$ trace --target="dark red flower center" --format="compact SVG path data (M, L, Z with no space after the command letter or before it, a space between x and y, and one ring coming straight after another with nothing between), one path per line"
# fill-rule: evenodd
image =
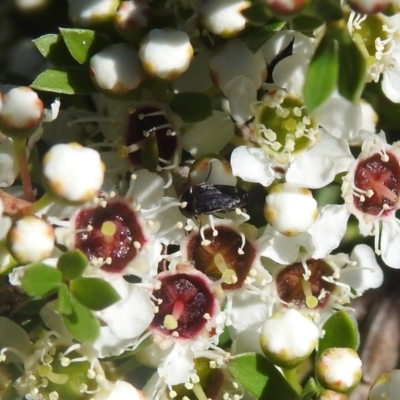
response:
M146 106L138 107L129 117L128 130L125 143L128 148L134 144L138 144L139 149L129 153L129 158L133 165L138 166L144 165L143 160L142 162L144 142L148 139L150 135L155 135L157 143L159 157L166 162L161 162L162 166L172 159L177 146L177 138L172 126L166 117L163 111L153 106L148 105Z
M219 226L215 228L219 231L217 236L213 236L213 232L211 228L204 230L204 236L210 243L206 246L202 245L203 239L199 233L194 234L188 241L187 252L188 262L193 265L196 269L202 272L214 281L219 280L227 270L231 270L235 277L234 282L230 283L222 283L223 290L233 290L241 287L248 274L256 256L256 249L247 239L242 248L242 239L241 235L231 228L224 226ZM239 249L243 250L239 253Z
M359 163L355 172L354 183L357 188L367 193L360 196L355 194L353 197L356 208L365 213L375 216L381 213L384 217L395 207L399 193L400 171L399 160L393 154L387 153L388 161L382 161L382 155L377 153L372 156L364 160Z
M333 272L332 268L322 260L309 259L306 263L311 274L308 280L304 279L305 270L302 263L298 262L288 266L279 273L276 278L277 291L279 298L298 309L308 307L311 296L319 300L315 308L323 308L329 299L329 294L334 290L335 285L322 279L323 276L327 277L332 276ZM321 296L322 292L325 295Z
M207 319L211 317L214 311L214 295L210 290L205 279L199 276L183 273L179 273L172 275L167 275L161 278L161 288L153 292L153 297L159 301L155 304L159 307L151 324L152 327L167 335L172 335L186 339L193 339L206 325Z
M85 209L79 212L75 221L75 228L85 230L89 225L93 228L89 231L85 231L75 234L75 247L83 252L89 260L98 259L102 259L108 262L102 266L102 269L111 272L121 272L129 262L133 260L142 246L146 243L145 237L140 224L135 213L128 203L122 200L112 200L104 207L99 206L94 208Z

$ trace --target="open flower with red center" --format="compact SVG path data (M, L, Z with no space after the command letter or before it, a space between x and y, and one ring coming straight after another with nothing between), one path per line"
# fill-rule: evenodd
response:
M156 285L152 295L155 306L155 315L150 327L155 343L164 349L171 347L170 351L158 367L158 373L163 383L170 387L183 383L198 382L198 378L195 368L194 360L210 347L218 341L218 336L223 331L225 316L220 311L219 303L221 296L220 286L214 284L202 273L184 264L179 264L174 271L164 271L158 275L159 285Z
M384 262L389 266L395 268L400 268L400 254L398 250L400 243L400 222L395 215L400 206L400 141L391 145L387 144L384 133L382 131L379 136L375 135L368 138L364 141L361 153L350 167L348 174L343 178L342 193L348 212L356 216L359 222L360 233L365 236L370 235L375 235L375 250L377 254L381 254Z
M139 213L135 211L131 204L123 198L115 198L108 200L100 200L98 205L79 209L71 220L72 228L62 228L58 235L59 240L63 241L69 248L79 249L86 255L92 266L99 268L103 271L114 274L126 275L130 273L147 273L154 270L157 266L160 249L160 245L152 236L142 219Z
M316 322L320 320L324 321L335 310L350 302L352 298L359 296L366 290L379 287L383 280L383 272L377 263L372 249L365 245L357 245L350 256L343 253L327 256L321 259L306 258L299 256L297 261L288 265L282 265L269 261L265 261L265 266L272 274L274 278L273 290L278 309L287 308L294 308L314 318Z

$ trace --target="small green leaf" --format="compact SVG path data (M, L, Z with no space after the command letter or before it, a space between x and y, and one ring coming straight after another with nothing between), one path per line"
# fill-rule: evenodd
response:
M70 67L65 68L49 69L40 74L30 86L35 89L45 91L67 94L76 94L80 95L87 94L91 94L96 92L95 86L93 84L89 75L89 70L87 69Z
M61 283L62 276L60 272L55 268L46 265L44 264L39 263L33 264L27 266L24 274L21 280L21 284L24 291L29 295L35 297L44 297L48 295L57 290Z
M346 30L341 36L343 39L339 41L338 55L339 57L339 71L338 90L341 95L350 101L356 102L360 99L362 91L365 85L366 67L366 62L361 52Z
M101 310L113 304L118 301L120 297L113 287L107 282L99 278L78 278L70 282L70 291L80 303L92 310Z
M317 384L314 378L310 378L305 385L302 393L300 396L300 400L310 400L315 398L315 397L318 393L319 392Z
M92 30L82 29L76 29L60 28L61 34L69 51L74 59L80 64L89 65L90 59L93 55L97 53L111 42L104 36Z
M303 90L304 100L309 113L313 112L327 100L337 85L338 73L338 66L337 43L335 39L332 35L325 35L319 44L309 66L306 76L305 84Z
M90 310L81 304L71 295L71 299L72 313L69 315L63 315L63 320L67 329L72 336L79 341L83 343L93 343L97 338L99 334L100 330L100 325L98 321Z
M298 400L298 396L294 390L274 365L264 357L255 353L245 353L234 357L228 362L228 367L234 378L239 383L253 396L258 399Z
M182 118L185 122L190 123L201 121L207 118L212 115L212 109L211 98L207 95L203 93L195 92L186 92L177 94L173 97L169 104L170 108Z
M81 277L86 268L88 264L88 261L86 257L81 251L77 250L74 250L67 252L60 256L57 263L57 268L61 271L64 280L70 280L75 279Z
M33 40L33 42L42 55L56 66L72 66L76 65L76 61L72 57L69 52L60 34L48 34Z
M157 172L157 168L159 164L159 153L158 144L155 132L151 132L145 140L141 155L142 163L145 168L151 172Z
M322 329L325 332L324 337L319 340L317 359L319 358L323 351L329 348L335 347L357 349L359 344L359 335L356 321L344 311L341 310L332 315L325 323Z
M66 284L62 283L59 288L57 302L57 310L60 314L67 315L71 315L72 313L72 309L71 296L68 288Z
M293 30L298 31L305 34L311 34L314 30L323 25L324 21L323 21L317 17L315 17L307 15L299 15L301 16L295 18L291 21L292 27L293 25Z

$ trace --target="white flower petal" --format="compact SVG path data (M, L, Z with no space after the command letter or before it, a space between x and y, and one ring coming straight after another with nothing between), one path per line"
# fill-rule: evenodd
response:
M243 146L241 146L233 150L231 157L232 174L237 176L248 182L257 182L264 186L269 186L273 181L275 177L272 168L272 161L264 154L263 149Z
M230 111L232 116L236 121L237 123L242 124L249 120L253 116L253 112L250 109L250 105L257 100L257 91L252 80L242 75L240 75L230 80L224 87L223 91L229 102Z
M272 312L272 304L260 301L260 295L257 293L253 293L246 291L237 296L233 296L231 317L234 336L246 330L252 331L258 329L267 318L269 318Z
M11 320L5 317L0 317L0 350L6 347L10 347L16 349L28 357L31 353L31 344L28 336L24 329L23 329L17 324ZM15 353L10 352L6 352L6 362L23 362Z
M400 220L393 218L386 221L382 221L381 240L380 247L382 259L388 266L393 268L400 269L400 254L399 250L400 246Z
M261 249L261 255L267 257L280 264L291 264L297 260L299 253L299 248L302 246L308 250L311 254L314 249L313 245L311 241L311 236L306 232L293 237L287 237L274 230L269 224L265 230L262 237L258 242L259 246ZM272 244L270 244L271 238L272 240Z
M115 383L109 396L108 396L106 400L121 400L125 399L134 400L138 400L143 399L143 397L139 391L129 383L127 382L118 380Z
M120 295L121 300L103 310L96 312L97 316L106 323L117 336L122 339L128 339L136 337L144 332L153 319L154 315L154 305L150 299L150 296L141 288L133 284L128 283L122 277L108 281Z
M191 125L182 137L182 142L183 148L197 158L210 153L216 153L223 149L234 135L234 125L228 113L214 110L212 116L200 122Z
M319 259L324 257L331 253L331 251L337 247L342 239L346 231L349 214L345 206L341 205L327 205L321 209L319 217L317 219L307 232L311 234L315 249L313 253L313 258Z
M340 281L344 282L354 289L360 291L364 291L372 288L376 288L380 287L383 281L383 272L376 260L374 252L369 246L363 244L355 246L350 256L351 261L356 261L357 263L356 267L345 268L341 270L341 274Z
M320 140L312 149L295 159L288 169L286 176L287 181L296 185L314 189L323 187L332 182L338 173L348 170L348 166L355 160L351 153L347 141L335 138L325 132L323 132Z
M302 91L305 79L307 67L310 60L301 54L297 54L285 58L277 64L273 71L273 78L274 82L279 86L288 90L289 91L293 91L297 93L301 93Z
M194 365L194 360L195 356L189 345L185 345L178 343L176 343L169 354L158 368L158 372L163 381L168 385L176 385L188 382L190 381L190 377L195 374Z
M362 114L361 105L353 103L340 96L337 95L330 98L320 107L316 113L316 117L318 118L318 123L324 128L333 136L339 139L351 139L357 135L362 125Z

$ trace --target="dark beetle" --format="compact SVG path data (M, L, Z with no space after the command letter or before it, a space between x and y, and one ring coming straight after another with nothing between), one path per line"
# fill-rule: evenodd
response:
M181 207L180 209L183 215L190 218L203 214L212 214L220 212L225 213L225 212L234 211L235 209L244 207L249 202L249 195L245 190L229 185L216 185L204 183L188 188L183 194L180 201L187 203L186 207Z

